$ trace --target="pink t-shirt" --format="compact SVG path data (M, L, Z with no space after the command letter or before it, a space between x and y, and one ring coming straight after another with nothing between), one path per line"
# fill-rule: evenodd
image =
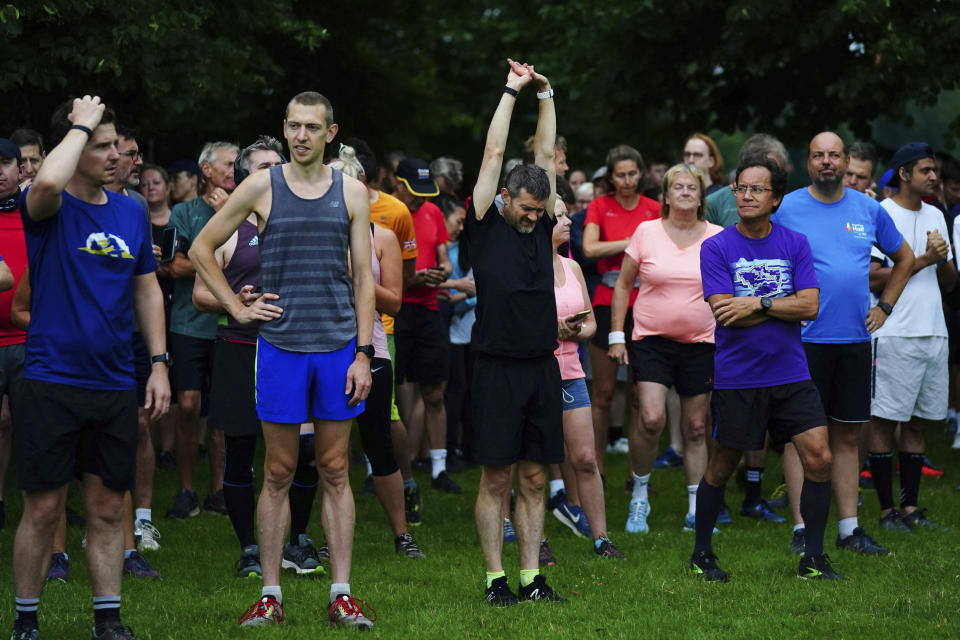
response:
M562 287L555 287L555 294L558 320L582 311L590 306L584 300L582 287L568 264L574 261L561 256L560 258L563 268L565 282ZM586 377L579 358L577 341L561 340L554 354L558 361L562 380L569 380Z
M664 220L658 219L641 223L635 231L625 252L638 263L640 284L633 308L633 340L639 340L647 336L660 336L681 343L714 342L715 319L703 296L700 268L700 248L705 240L722 231L722 227L706 222L706 231L698 241L683 249L677 247L664 228Z

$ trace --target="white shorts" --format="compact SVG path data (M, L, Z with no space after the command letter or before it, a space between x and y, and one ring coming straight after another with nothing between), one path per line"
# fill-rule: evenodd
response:
M873 339L873 359L871 393L871 415L891 421L906 422L915 417L936 421L945 419L947 415L949 378L948 371L948 339L944 337L881 337Z

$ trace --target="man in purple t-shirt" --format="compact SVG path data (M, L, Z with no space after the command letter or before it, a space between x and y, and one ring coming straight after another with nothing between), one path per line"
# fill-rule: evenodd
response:
M829 448L825 417L816 387L811 381L801 341L800 321L816 319L819 308L819 291L810 248L805 236L769 222L786 189L786 173L767 157L746 158L737 170L735 192L740 222L704 242L701 251L701 270L704 296L714 313L717 322L713 405L715 449L698 489L696 511L696 540L689 567L704 579L726 581L729 575L719 567L712 549L712 531L723 503L724 487L744 452L763 448L767 430L775 442L792 441L800 454L805 474L800 505L807 527L806 548L797 572L801 578L838 578L823 553L823 538L830 505L832 456Z

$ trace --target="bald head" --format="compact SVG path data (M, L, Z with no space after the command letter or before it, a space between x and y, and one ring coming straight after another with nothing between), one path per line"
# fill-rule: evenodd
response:
M847 159L843 140L836 134L832 132L822 132L813 138L810 143L807 164L808 172L812 182L812 187L828 200L838 196L838 192L842 187L842 182L846 169Z
M809 153L812 154L815 148L822 149L839 149L841 154L846 155L844 142L840 136L833 132L826 131L818 134L812 139L809 145Z

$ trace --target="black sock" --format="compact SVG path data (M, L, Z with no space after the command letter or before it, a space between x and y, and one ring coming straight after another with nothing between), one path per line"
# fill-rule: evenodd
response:
M699 484L696 501L696 516L694 553L701 552L712 553L712 536L715 523L723 505L725 487L714 487L703 478Z
M881 510L892 509L894 506L894 502L892 490L892 452L883 452L879 453L871 452L868 455L869 465Z
M298 459L298 465L289 492L289 498L291 517L290 543L295 545L299 543L299 534L305 534L310 517L318 486L318 474L315 463L314 442L314 434L305 434L300 436L300 451Z
M121 597L118 595L114 596L93 596L93 602L96 626L114 620L119 620L120 616L119 614L121 601Z
M252 468L256 444L256 436L229 436L225 436L225 462L223 484L224 499L231 522L235 530L241 548L256 544L254 521L255 503L254 480Z
M39 598L15 598L15 626L19 629L32 629L37 628L37 611L39 604Z
M831 481L817 482L804 478L800 499L800 510L805 528L805 556L823 555L823 543L828 515L829 515L831 494Z
M901 508L910 507L916 507L918 502L919 487L922 474L922 469L924 457L924 453L909 453L901 451L899 455L900 467L900 483L901 487L900 498L900 504Z
M746 467L746 480L744 505L752 506L760 502L762 498L762 491L763 467Z
M623 436L623 426L610 426L608 430L608 443L613 444Z

